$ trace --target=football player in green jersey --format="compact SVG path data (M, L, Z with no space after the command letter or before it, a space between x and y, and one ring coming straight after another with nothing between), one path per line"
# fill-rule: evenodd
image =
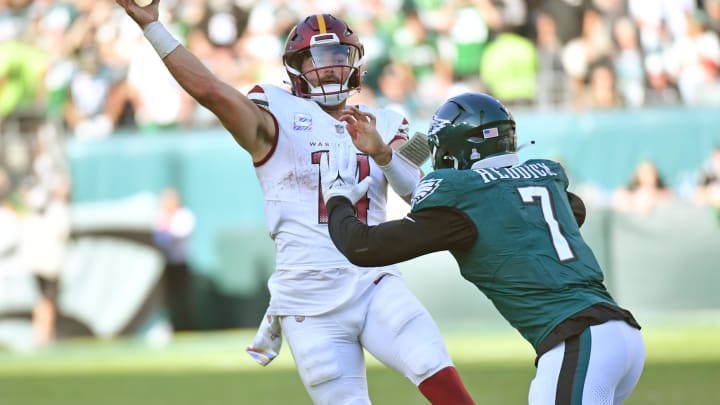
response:
M541 159L518 162L516 128L512 114L495 98L481 93L467 93L449 99L434 115L428 135L434 171L425 176L413 193L410 213L402 219L369 226L357 220L352 203L363 195L368 180L357 184L351 165L330 160L323 167L323 194L328 206L330 234L337 248L358 266L377 266L400 262L435 251L448 250L458 262L461 275L486 295L502 315L535 348L537 372L529 390L529 404L620 404L631 394L639 379L644 365L645 351L639 325L631 313L617 304L604 285L602 271L592 251L583 239L579 229L585 219L585 207L579 197L567 191L568 179L563 167L557 162Z

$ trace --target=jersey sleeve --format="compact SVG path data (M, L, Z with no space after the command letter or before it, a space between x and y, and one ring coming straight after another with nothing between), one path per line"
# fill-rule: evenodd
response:
M448 169L440 169L432 172L425 176L417 185L412 195L411 202L411 212L417 212L426 208L439 207L456 207L456 194L458 180L452 175L459 171Z
M553 172L557 174L557 177L564 186L566 190L569 185L569 180L566 172L563 166L558 162L547 160L542 161L547 164L551 168Z
M477 230L472 221L464 212L456 209L440 207L409 214L401 220L388 221L374 226L369 226L359 221L355 214L355 209L347 198L336 197L329 199L328 206L329 220L328 229L336 248L354 264L360 266L382 266L397 263L429 253L445 250L469 250L478 238Z
M269 99L262 86L256 84L248 93L247 97L259 107L269 112L270 112Z
M358 105L361 111L373 114L376 118L378 132L386 143L389 144L397 140L404 139L406 142L409 138L409 123L408 119L398 112L388 109L373 109L364 105Z
M403 117L400 125L398 128L396 133L388 143L390 144L397 140L401 140L408 141L409 139L409 122L407 118Z
M586 215L586 208L582 199L577 195L573 193L568 191L566 192L570 206L572 210L574 216L579 227L581 228L584 223Z

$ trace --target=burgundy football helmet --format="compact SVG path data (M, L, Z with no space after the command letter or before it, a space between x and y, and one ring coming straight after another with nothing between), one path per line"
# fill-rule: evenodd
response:
M361 67L363 63L364 49L357 36L344 21L329 14L311 15L296 25L290 32L286 40L283 58L283 62L289 77L293 93L297 96L311 99L323 105L333 106L339 104L348 98L350 94L360 90L361 82ZM342 77L327 77L321 75L322 71L328 68L342 68ZM308 59L312 60L312 68L302 71L303 62Z

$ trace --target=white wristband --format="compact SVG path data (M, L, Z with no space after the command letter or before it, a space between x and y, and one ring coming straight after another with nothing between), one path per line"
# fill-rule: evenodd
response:
M382 170L388 182L395 192L402 197L406 196L411 194L419 181L420 177L420 171L418 167L393 150L390 162L384 166L379 166Z
M154 21L146 26L143 31L143 34L161 58L164 58L176 48L180 46L180 42L165 28L163 24L158 21Z

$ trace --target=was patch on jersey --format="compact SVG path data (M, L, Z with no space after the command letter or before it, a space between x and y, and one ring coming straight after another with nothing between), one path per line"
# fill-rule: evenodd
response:
M419 182L414 191L411 200L411 208L428 197L437 190L439 186L443 179L427 179Z
M312 117L308 114L298 113L294 113L293 130L296 131L312 131ZM336 132L340 133L337 128L336 126Z

